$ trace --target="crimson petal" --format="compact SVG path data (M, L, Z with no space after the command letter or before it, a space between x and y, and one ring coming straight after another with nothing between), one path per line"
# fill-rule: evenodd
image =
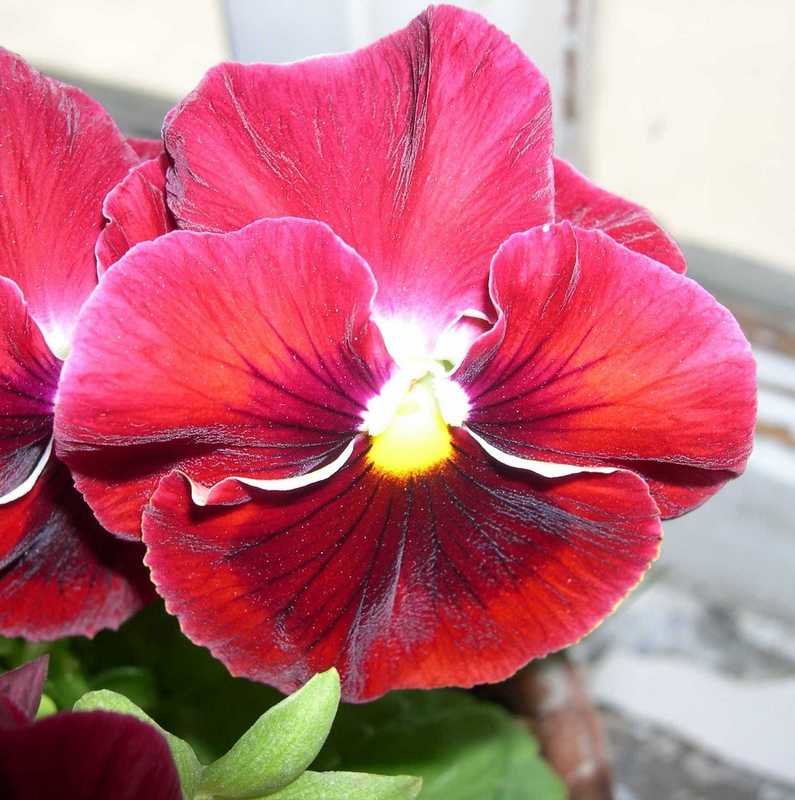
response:
M0 636L21 636L33 640L50 640L70 635L93 635L102 628L115 628L151 599L152 593L141 559L142 551L138 545L117 540L99 527L91 512L75 489L65 465L53 460L28 494L10 504L0 507L0 536L18 543L12 550L0 549L0 594Z
M165 185L168 160L165 154L143 162L131 170L124 180L106 196L103 206L103 211L108 222L97 240L96 251L98 269L101 274L133 246L141 242L152 240L176 228L165 201Z
M0 48L0 117L3 121L0 133L0 273L18 283L33 315L51 346L62 347L69 339L80 307L97 282L93 247L103 224L101 206L105 194L122 178L137 159L108 114L83 92L40 75L20 58Z
M35 798L66 798L73 800L181 800L181 792L178 774L165 739L153 726L129 716L101 711L57 714L16 730L0 730L0 795L6 800L31 800Z
M660 228L652 216L645 208L604 190L592 183L565 161L555 158L554 163L555 189L555 217L557 221L567 221L578 227L601 230L622 245L667 265L677 273L683 273L687 270L683 254L672 238Z
M585 474L555 481L493 463L465 432L457 431L454 457L438 469L404 482L378 473L368 462L363 442L349 464L324 483L290 493L250 492L250 500L237 506L195 508L185 481L176 473L163 479L144 516L144 540L153 581L191 640L206 646L233 672L292 691L314 673L334 665L340 670L346 700L369 700L391 689L473 684L501 680L528 661L576 641L597 624L636 583L657 553L660 535L658 512L643 481L631 473Z
M47 448L51 438L53 406L61 363L52 355L37 325L30 317L18 287L10 280L0 277L0 497L20 486L32 472ZM0 560L8 543L8 533L3 531L0 535Z
M232 474L270 479L305 474L337 456L357 433L367 402L389 378L391 363L379 332L369 319L375 284L368 266L323 224L303 219L262 220L236 233L224 235L177 232L133 249L107 273L87 304L59 387L55 426L58 451L71 467L77 484L101 522L113 532L139 536L141 511L161 476L178 466L205 487Z
M141 160L147 160L156 158L164 152L164 147L161 139L154 139L135 137L127 137L127 143Z
M742 473L751 448L755 414L755 368L748 344L732 315L694 282L649 259L620 246L602 233L573 228L566 223L513 236L496 254L492 269L492 295L502 314L494 328L476 341L455 377L465 386L472 404L468 427L500 450L520 457L577 465L627 466L650 479L651 489L665 516L683 513L713 494L728 477Z
M384 316L413 317L431 340L463 309L489 310L487 280L489 259L507 235L553 219L552 136L549 90L545 79L510 40L478 15L445 5L428 9L403 30L352 54L322 57L284 66L224 64L211 70L200 85L165 121L165 147L175 163L168 180L169 203L181 227L213 231L234 230L260 217L296 216L323 220L370 263L378 282L377 310Z

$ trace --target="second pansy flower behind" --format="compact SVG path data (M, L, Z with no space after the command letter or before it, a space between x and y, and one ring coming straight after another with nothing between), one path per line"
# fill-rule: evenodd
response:
M141 165L105 204L113 223L97 251L109 270L83 312L56 405L56 445L102 524L122 535L143 536L154 581L186 633L238 673L290 690L330 664L339 667L347 699L366 700L394 688L468 685L505 678L530 659L565 646L591 630L638 581L658 551L661 519L695 507L745 467L754 419L754 368L747 344L730 314L681 273L681 254L644 211L597 189L562 162L552 163L548 88L544 79L509 40L478 16L446 7L428 10L408 28L360 52L281 67L226 65L216 68L165 123L167 158ZM168 181L168 211L141 191ZM125 247L174 226L191 230L171 233L122 255Z

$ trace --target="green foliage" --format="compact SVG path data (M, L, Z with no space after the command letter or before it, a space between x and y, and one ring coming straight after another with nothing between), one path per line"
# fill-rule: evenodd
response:
M419 792L421 781L407 776L383 777L375 775L340 773L305 773L306 769L319 752L329 732L339 703L340 686L337 671L331 670L313 678L301 689L264 713L225 755L204 767L188 743L166 731L126 697L108 690L91 691L75 703L74 711L104 710L131 715L154 726L166 739L177 767L185 800L258 800L265 798L296 800L413 800Z
M409 800L419 795L420 800L563 800L563 787L538 754L535 742L514 718L499 707L459 691L397 692L367 705L341 705L330 735L309 772L304 772L325 739L339 696L328 673L309 684L308 695L322 689L323 701L306 703L307 689L278 706L281 695L270 688L231 676L207 651L190 643L160 605L155 603L116 632L101 632L94 640L70 639L47 645L0 639L0 672L49 651L52 663L40 714L72 707L82 696L77 708L107 708L136 716L158 726L171 746L188 800L269 797L281 800ZM293 723L290 708L298 712ZM251 771L240 768L248 761Z
M422 800L565 800L565 791L561 783L539 755L536 743L519 723L500 707L477 699L464 692L450 690L427 692L395 692L367 706L342 706L333 731L315 766L324 769L363 769L387 775L409 774L423 778Z

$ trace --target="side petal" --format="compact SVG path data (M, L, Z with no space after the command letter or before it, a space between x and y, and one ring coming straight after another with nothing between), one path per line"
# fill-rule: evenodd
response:
M197 89L167 118L164 128L165 147L175 163L168 180L169 202L180 227L213 231L234 230L260 217L298 216L324 221L371 264L379 286L377 309L381 316L412 317L432 339L464 309L490 310L487 291L488 261L507 235L553 219L552 136L548 83L512 41L477 14L444 6L429 8L404 29L355 53L317 58L285 66L223 64L211 70Z
M226 477L279 478L305 474L338 456L358 431L366 403L388 379L392 367L379 332L369 318L375 286L369 267L323 224L303 219L263 220L233 234L201 234L179 231L133 249L105 275L85 310L59 388L55 424L58 452L68 462L78 485L102 524L116 533L138 535L141 511L161 476L177 467L206 488Z
M175 229L174 221L165 201L165 185L168 160L164 154L156 158L144 161L130 170L129 175L106 196L103 205L103 212L108 222L99 235L96 246L97 265L100 275L134 245L146 241L150 241Z
M126 141L136 154L140 160L148 160L159 157L164 151L164 146L161 139L152 139L136 137L127 137Z
M649 478L655 498L667 516L685 512L714 493L727 478L742 473L750 451L755 418L755 366L747 341L730 313L694 282L649 259L620 246L600 232L573 228L566 223L513 236L500 250L493 261L492 293L501 316L493 329L476 341L455 376L466 388L472 407L467 426L499 450L519 457L575 465L628 467Z
M72 635L92 636L103 628L116 628L152 598L151 586L141 561L142 551L136 544L119 541L100 528L89 509L74 488L67 469L54 460L29 494L11 504L0 507L0 543L7 537L19 543L9 552L0 545L0 636L22 636L31 640L50 640Z
M30 316L18 287L10 280L0 277L0 505L25 483L45 453L51 440L53 407L61 364L49 349L37 325Z
M33 315L51 346L60 349L71 337L79 308L96 284L94 245L103 224L101 209L103 197L124 175L137 158L103 108L79 90L42 76L10 52L0 49L0 117L3 121L0 133L0 274L13 279L21 289Z
M657 510L642 480L628 472L550 480L493 463L463 430L455 434L455 456L438 469L405 482L377 473L362 444L350 463L327 482L287 495L250 490L250 500L234 507L194 507L188 484L176 473L162 480L143 519L146 560L159 592L189 638L207 647L235 673L291 691L315 672L335 665L341 674L344 698L354 701L370 700L392 689L462 686L505 679L528 661L574 642L600 622L638 581L657 553L661 533Z
M0 730L0 784L4 800L30 800L34 798L67 798L74 800L178 800L182 797L178 775L166 740L153 726L130 716L102 711L59 713L17 730Z
M567 221L581 228L601 230L620 244L668 266L678 273L686 272L686 261L680 249L673 239L661 229L652 216L645 208L604 190L594 184L564 160L556 158L554 162L555 196L555 218L557 222Z

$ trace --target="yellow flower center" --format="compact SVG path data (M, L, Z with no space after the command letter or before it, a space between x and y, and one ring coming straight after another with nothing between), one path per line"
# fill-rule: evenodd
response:
M404 477L426 471L447 459L452 454L451 434L447 423L443 417L432 386L427 381L418 381L413 384L397 407L391 420L383 431L371 437L371 448L367 456L377 469L396 476Z

